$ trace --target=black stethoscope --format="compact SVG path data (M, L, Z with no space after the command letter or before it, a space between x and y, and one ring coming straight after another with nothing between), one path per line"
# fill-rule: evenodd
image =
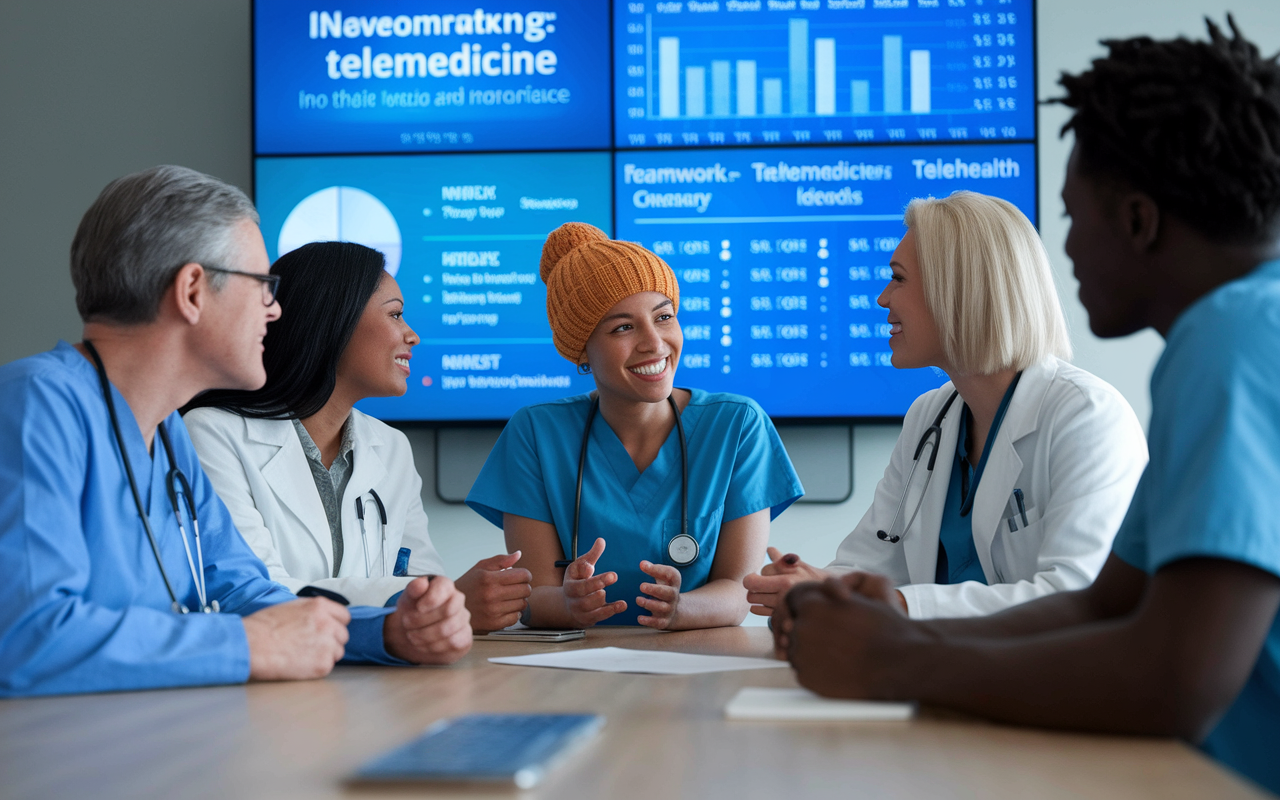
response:
M945 417L958 395L958 390L953 392L933 421L922 435L915 450L912 467L908 474L897 509L888 530L877 530L876 534L878 538L891 544L897 544L904 538L919 512L933 475L942 432L941 427ZM920 463L922 452L927 445L932 448L926 463L927 472L924 486L909 520L899 533L894 532L903 510L915 472Z
M679 408L671 395L666 398L673 411L681 449L681 532L668 543L668 557L674 565L683 567L693 563L699 556L698 542L688 532L688 470L687 445ZM598 396L592 400L581 443L577 477L573 526L571 536L571 558L554 562L557 568L568 567L578 556L578 541L583 480L592 425L599 406Z
M156 426L171 469L166 474L166 490L175 515L202 613L218 613L221 609L217 600L208 601L204 577L204 568L198 520L190 484L176 462L171 442L163 421ZM95 364L116 440L135 504L171 602L173 612L183 614L190 613L188 608L178 600L162 560L153 530L140 498L140 494L124 442L104 364L92 342L85 340L83 344ZM195 556L194 560L179 509L178 498L180 492L183 497L192 523L195 543Z
M381 576L386 576L385 562L386 546L386 529L388 519L384 503L374 489L368 490L377 508L381 527L380 562ZM366 578L371 577L370 570L370 562L367 543L365 520L365 507L362 497L357 496L355 503L356 512L362 538L362 546L364 553Z

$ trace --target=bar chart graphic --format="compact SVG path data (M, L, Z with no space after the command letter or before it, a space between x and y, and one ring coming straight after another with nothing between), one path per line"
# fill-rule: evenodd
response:
M750 145L911 141L1028 140L1034 137L1034 56L1031 0L987 0L990 6L939 3L937 7L881 7L797 10L792 3L779 10L748 3L618 3L615 12L618 147Z
M681 63L678 37L661 37L659 41L658 71L659 77L658 117L663 118L731 117L731 69L738 72L736 117L756 116L757 64L756 60L714 60L710 62L712 106L707 110L707 66L686 66L682 110L680 85ZM809 66L806 20L791 20L789 52L789 116L806 116L809 112L809 74L813 76L813 116L830 117L837 114L836 85L836 40L832 38L814 38L812 70ZM900 113L904 110L903 89L902 36L884 36L883 41L883 92L885 113ZM910 113L931 114L930 50L911 50L910 55ZM848 111L852 114L870 114L870 81L853 79L849 84L850 100ZM766 99L762 107L764 115L777 116L782 114L780 79L766 79L763 89Z

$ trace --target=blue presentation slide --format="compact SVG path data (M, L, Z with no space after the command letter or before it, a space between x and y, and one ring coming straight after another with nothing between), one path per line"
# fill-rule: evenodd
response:
M676 378L677 385L748 394L774 417L888 417L904 415L913 399L947 380L937 369L898 370L891 367L887 313L876 301L891 276L888 263L903 234L902 212L911 198L946 195L964 188L1006 198L1036 221L1036 160L1034 144L931 145L927 147L747 148L713 151L700 150L618 152L615 165L617 237L640 242L668 260L681 282L679 317L684 333L684 348Z
M614 2L616 147L795 145L801 143L933 141L1033 140L1035 127L1034 0L713 0L709 2Z
M405 319L422 339L413 352L408 392L404 397L371 399L360 403L361 410L385 420L503 420L525 405L588 391L594 385L554 350L546 314L546 291L538 276L541 249L548 233L566 221L585 221L611 231L610 153L506 154L258 158L256 164L257 203L271 260L309 241L352 240L381 250L406 299Z
M482 5L418 0L354 0L331 6L298 0L257 0L254 5L254 73L255 149L257 154L386 153L481 150L556 150L610 146L609 13L608 3L561 0L490 0Z

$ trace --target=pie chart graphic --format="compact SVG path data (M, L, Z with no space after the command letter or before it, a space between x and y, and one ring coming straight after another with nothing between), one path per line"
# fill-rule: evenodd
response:
M288 215L282 227L278 242L278 254L283 255L305 244L320 241L341 241L361 244L382 252L386 259L386 271L393 276L397 274L402 254L402 239L396 220L388 208L373 195L361 189L348 186L332 186L311 194L296 205Z

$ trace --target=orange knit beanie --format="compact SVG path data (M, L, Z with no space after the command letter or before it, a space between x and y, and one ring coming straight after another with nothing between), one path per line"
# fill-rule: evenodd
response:
M673 271L663 260L639 244L609 239L603 231L586 223L568 222L551 233L542 250L540 274L547 287L547 311L555 347L561 355L575 364L584 362L586 342L601 319L616 303L634 294L647 291L659 292L671 299L677 312L679 305L679 287Z

